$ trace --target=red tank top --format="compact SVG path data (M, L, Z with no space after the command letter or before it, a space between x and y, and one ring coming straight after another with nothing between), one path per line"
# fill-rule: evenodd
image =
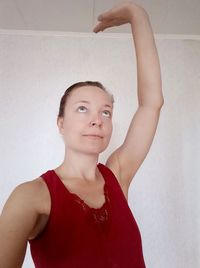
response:
M84 201L75 194L70 192L65 186L57 175L54 170L49 170L41 176L47 184L51 198L51 209L47 225L43 231L34 239L29 241L32 257L36 268L145 268L140 232L126 199L116 178L109 168L100 163L97 166L103 177L105 182L104 187L105 202L102 207L97 209L89 207Z

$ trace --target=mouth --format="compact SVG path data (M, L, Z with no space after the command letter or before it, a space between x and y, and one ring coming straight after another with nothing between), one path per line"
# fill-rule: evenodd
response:
M102 139L103 137L99 135L92 134L90 135L83 135L89 138L96 139Z

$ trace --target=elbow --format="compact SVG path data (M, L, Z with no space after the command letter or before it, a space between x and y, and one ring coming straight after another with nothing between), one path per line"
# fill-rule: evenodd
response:
M161 109L164 104L164 98L161 98L161 99L158 104L158 107Z
M152 104L155 108L160 109L161 109L164 104L164 98L165 97L161 96L160 97L153 101L151 102L154 104Z
M154 110L161 110L161 109L164 104L164 99L162 98L160 99L154 100L146 102L139 102L139 106L142 107L142 106L144 107L148 107Z

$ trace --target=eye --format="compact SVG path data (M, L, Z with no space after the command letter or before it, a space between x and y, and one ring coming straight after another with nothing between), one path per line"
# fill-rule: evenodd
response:
M77 110L82 113L86 111L88 109L84 106L79 106Z
M111 112L107 110L105 110L104 112L103 110L103 115L106 117L111 117Z

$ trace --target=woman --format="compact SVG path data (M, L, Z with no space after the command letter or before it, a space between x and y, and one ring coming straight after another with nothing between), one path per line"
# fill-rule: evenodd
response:
M105 165L98 163L99 154L105 150L109 143L112 131L112 119L113 101L112 97L100 83L89 81L75 84L68 89L61 100L57 123L65 144L65 157L63 163L54 170L49 170L38 178L20 185L14 190L5 205L0 220L0 268L17 268L22 266L28 241L30 242L32 256L36 267L40 268L85 267L145 268L140 232L128 205L128 190L133 178L146 156L152 143L156 130L163 101L159 61L152 31L148 15L143 8L131 2L124 2L97 17L99 21L94 29L95 33L114 26L130 23L136 52L138 85L138 108L132 120L123 144L109 156Z

